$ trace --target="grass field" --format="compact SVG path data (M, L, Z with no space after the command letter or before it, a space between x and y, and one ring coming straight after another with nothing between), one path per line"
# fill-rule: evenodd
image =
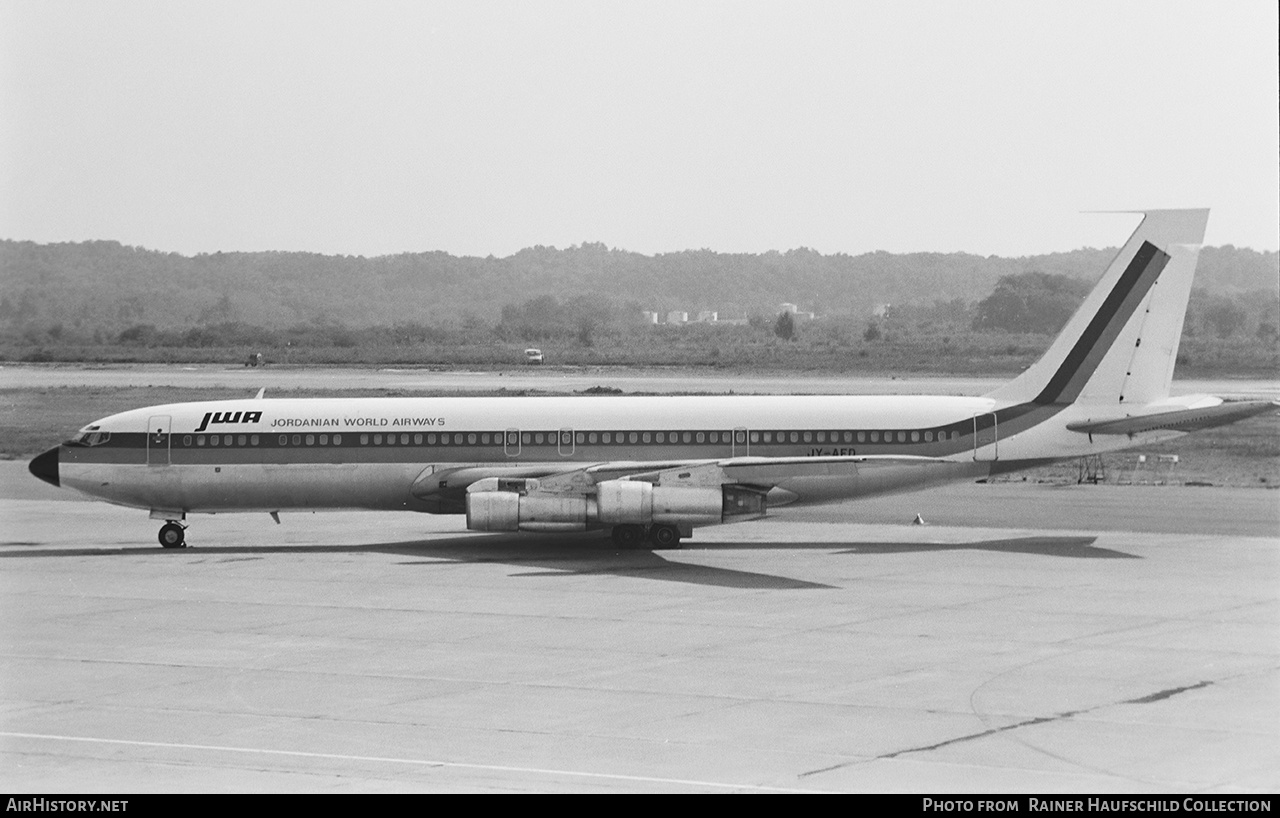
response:
M1280 414L1273 413L1221 428L1196 433L1168 443L1106 455L1100 465L1105 483L1162 483L1174 485L1209 485L1266 488L1280 487ZM0 459L29 458L64 439L89 422L111 414L143 406L179 402L224 399L225 389L166 387L128 387L110 388L69 386L43 389L0 389ZM521 392L502 391L456 392L369 389L361 390L274 390L273 397L369 397L398 396L435 397L472 395L511 396ZM1071 461L999 478L1003 481L1077 482L1084 474L1079 461ZM1096 462L1090 470L1099 472Z
M861 328L819 324L804 328L796 341L784 341L769 332L743 326L718 328L711 325L643 328L600 339L588 346L569 340L496 341L462 337L446 343L362 344L339 346L300 343L289 347L231 346L154 346L119 344L79 345L67 342L37 346L0 338L0 362L120 364L141 363L240 365L251 351L262 352L268 364L290 366L440 366L492 370L523 364L525 347L542 348L549 364L570 366L701 367L749 372L788 371L874 375L881 374L1015 375L1039 358L1053 338L1050 334L949 332L946 328L927 328L893 334L875 342L864 341ZM1280 374L1280 353L1274 343L1239 337L1224 339L1196 336L1182 340L1176 372L1178 378L1238 377L1273 378Z

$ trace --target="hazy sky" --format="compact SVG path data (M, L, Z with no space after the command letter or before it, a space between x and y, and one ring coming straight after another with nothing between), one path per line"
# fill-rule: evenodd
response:
M1211 206L1208 242L1275 250L1280 245L1277 5L1274 0L823 2L476 2L181 2L0 2L0 237L44 242L104 239L181 253L271 249L371 255L424 250L504 256L536 243L561 247L586 241L647 253L694 248L751 252L807 246L825 253L929 250L1014 255L1119 244L1135 221L1131 216L1081 215L1080 211Z

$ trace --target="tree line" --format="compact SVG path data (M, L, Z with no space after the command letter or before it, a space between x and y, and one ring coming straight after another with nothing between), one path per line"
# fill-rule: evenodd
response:
M750 254L697 250L648 256L589 243L566 248L532 247L505 258L456 257L445 253L410 253L372 258L279 252L201 254L191 257L125 246L109 241L53 244L0 240L0 332L54 329L86 336L114 337L135 325L152 325L166 332L226 324L246 324L276 331L301 324L335 323L358 328L407 322L431 326L521 324L505 312L539 298L552 297L561 307L602 296L622 312L607 320L626 323L644 310L718 311L722 317L768 316L771 322L784 301L822 316L868 316L880 305L925 305L959 299L973 303L989 295L1004 277L1032 272L1090 283L1113 257L1114 249L1087 249L1022 258L981 257L969 254L907 253L823 254L807 249ZM1225 247L1203 249L1197 284L1228 299L1246 291L1274 291L1280 278L1280 254ZM568 308L579 314L597 315L609 312L598 304ZM596 328L578 326L575 330L588 338Z

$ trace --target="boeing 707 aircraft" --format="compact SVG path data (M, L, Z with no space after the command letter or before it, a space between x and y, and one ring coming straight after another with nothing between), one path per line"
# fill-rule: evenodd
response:
M775 506L836 501L971 479L1162 441L1274 409L1272 401L1225 402L1209 395L1170 397L1169 390L1191 286L1208 216L1208 210L1151 210L1110 264L1099 282L1041 359L1005 386L981 397L927 396L604 397L278 399L258 398L151 406L102 418L29 463L36 477L117 504L146 510L163 523L158 539L164 548L183 548L189 514L334 509L374 509L465 515L469 530L559 532L607 529L620 546L674 547L698 527L762 517Z

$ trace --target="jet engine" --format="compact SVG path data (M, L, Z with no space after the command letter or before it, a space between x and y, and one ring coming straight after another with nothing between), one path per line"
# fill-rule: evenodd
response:
M621 525L674 525L685 531L694 527L719 524L729 517L759 517L765 514L765 491L743 486L662 486L643 481L611 480L597 484L595 497L541 490L536 479L487 478L468 486L466 504L468 529L482 531L566 532Z

